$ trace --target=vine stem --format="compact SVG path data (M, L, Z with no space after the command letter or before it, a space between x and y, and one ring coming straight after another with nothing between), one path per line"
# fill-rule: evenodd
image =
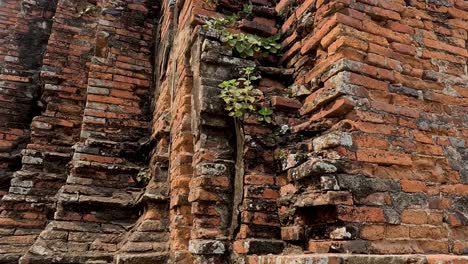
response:
M243 199L244 179L244 152L245 140L243 127L242 122L238 119L234 117L235 134L236 138L236 161L235 166L234 187L233 208L231 225L230 230L230 235L231 239L235 239L235 234L239 227L240 207Z

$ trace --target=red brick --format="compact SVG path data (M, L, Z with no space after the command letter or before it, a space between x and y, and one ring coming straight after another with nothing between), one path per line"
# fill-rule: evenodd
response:
M281 230L281 237L283 240L290 241L295 241L302 240L304 236L304 231L302 227L300 226L292 226L288 227L282 227Z
M302 107L302 105L299 101L295 99L277 96L272 96L271 100L273 108L274 107L281 108L298 109Z
M468 57L468 51L465 49L458 47L453 46L440 41L429 39L424 39L424 44L428 47L432 48L446 51L456 55L459 55L464 57Z
M408 226L400 225L389 225L385 227L385 238L409 238L409 228Z
M410 228L410 237L413 238L429 238L429 237L433 239L442 239L447 237L447 230L443 227L439 227L419 226L413 226L411 227Z
M371 207L338 207L338 219L343 221L354 222L384 222L385 220L383 209L379 208Z
M328 105L322 109L317 113L313 115L312 116L310 120L315 121L319 120L323 118L340 117L345 115L346 114L354 108L354 103L349 100L346 98L341 98L330 104Z
M387 164L389 165L394 164L399 165L403 165L407 166L412 164L411 155L407 154L377 150L367 150L363 151L359 149L356 153L357 160L361 161L374 163L381 164Z
M413 224L426 224L428 221L426 212L420 210L416 210L408 209L406 210L404 210L401 214L401 219L402 223Z
M366 225L361 228L360 234L361 238L368 240L376 240L383 239L385 236L385 226L381 225Z
M402 190L406 192L426 192L427 190L426 184L424 182L408 180L401 180L400 183Z

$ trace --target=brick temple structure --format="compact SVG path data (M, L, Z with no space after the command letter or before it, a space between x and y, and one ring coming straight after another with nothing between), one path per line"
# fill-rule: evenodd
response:
M74 263L102 264L197 263L277 264L282 263L358 264L369 263L400 264L468 264L468 0L33 0L0 0L0 263ZM250 108L236 119L221 95L230 79L232 91L247 91L252 100L235 106ZM243 77L247 68L252 70L252 90Z

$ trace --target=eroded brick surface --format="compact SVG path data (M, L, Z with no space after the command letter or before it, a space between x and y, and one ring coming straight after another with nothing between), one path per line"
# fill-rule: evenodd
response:
M422 263L467 263L468 243L467 92L468 86L467 57L468 6L465 1L381 0L292 0L216 1L96 0L22 1L0 0L0 182L5 190L0 205L0 263ZM261 78L255 82L255 106L272 108L271 123L262 122L256 114L248 113L242 121L230 118L219 95L221 82L238 77L244 67L254 67ZM281 53L241 57L239 51L224 44L221 37L224 31L267 37L280 34ZM217 30L203 25L207 19L226 17L236 13L238 22Z
M463 93L467 83L466 60L466 29L460 16L464 11L454 2L443 4L417 1L306 1L293 12L284 13L291 25L284 24L282 29L289 37L284 44L287 50L281 59L296 70L295 84L311 87L312 93L305 98L300 114L311 118L308 124L292 130L300 131L317 122L333 118L330 127L317 133L315 137L297 142L306 146L308 151L298 151L297 144L287 151L287 161L297 156L308 156L309 161L286 170L289 183L281 187L282 193L280 216L283 224L282 237L290 241L309 241L304 250L318 253L345 252L387 254L429 253L433 252L463 254L454 245L466 244L464 238L454 234L464 231L464 224L454 225L450 218L460 223L465 221L466 212L457 210L454 205L466 200L465 166L456 165L463 159L466 138L464 116L466 98ZM307 16L315 26L302 29L299 18ZM300 49L294 46L299 40L303 44Z
M51 30L52 20L56 7L55 2L45 1L0 1L1 18L0 67L0 103L1 107L0 126L0 187L3 193L8 187L8 181L12 176L13 172L21 168L20 153L28 141L30 132L29 128L32 116L38 111L36 102L41 85L39 75L41 68L43 57Z

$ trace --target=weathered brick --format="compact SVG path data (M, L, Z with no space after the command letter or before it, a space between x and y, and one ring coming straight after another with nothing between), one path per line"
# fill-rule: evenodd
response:
M362 226L360 233L361 237L365 239L372 240L377 240L381 239L385 237L385 227L380 225L371 225L367 226L367 225L363 227Z
M383 210L379 208L365 207L338 207L338 219L345 221L356 222L385 222Z
M463 118L466 109L467 7L461 0L404 1L400 0L284 0L280 1L254 0L246 5L229 1L177 1L176 6L166 1L48 1L0 0L0 185L0 237L0 263L35 262L204 263L242 262L251 263L316 262L410 263L467 262L466 255L467 220L466 125ZM252 82L256 110L233 122L219 96L219 83L239 77L238 69L254 65L261 80ZM280 33L281 57L257 52L252 57L238 58L240 46L218 41L226 31L237 34L243 30L262 37ZM209 20L238 14L237 21L217 30L209 29ZM272 123L258 121L259 107L272 107ZM302 254L307 252L347 254Z

